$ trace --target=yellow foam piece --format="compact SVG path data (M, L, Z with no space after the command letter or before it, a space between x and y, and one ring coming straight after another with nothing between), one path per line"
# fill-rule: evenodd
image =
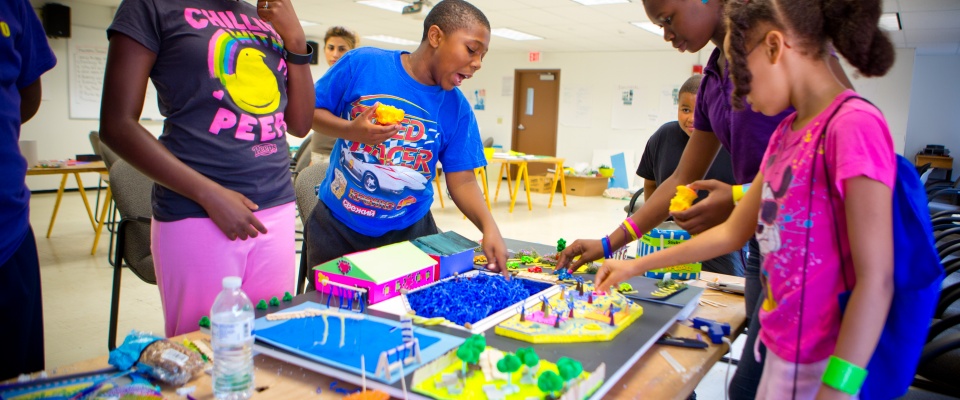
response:
M677 186L677 191L675 196L670 201L669 211L674 212L684 211L690 208L693 202L697 197L697 192L685 186Z
M381 125L394 125L400 123L404 118L405 114L404 110L392 106L381 104L379 104L375 112L377 123Z

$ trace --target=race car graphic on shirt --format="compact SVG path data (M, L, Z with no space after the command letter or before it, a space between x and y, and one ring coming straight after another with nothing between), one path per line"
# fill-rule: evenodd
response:
M393 194L401 194L406 188L415 191L422 191L426 188L427 180L423 175L410 168L402 166L391 166L381 165L376 157L366 151L350 151L348 146L340 146L341 152L340 163L344 170L366 191L370 193L382 192Z

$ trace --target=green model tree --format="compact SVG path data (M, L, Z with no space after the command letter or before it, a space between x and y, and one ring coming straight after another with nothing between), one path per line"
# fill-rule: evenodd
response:
M521 380L522 383L531 384L535 382L534 378L539 368L539 358L535 351L532 347L520 348L516 351L516 355L522 363L528 367Z
M546 371L538 377L537 384L538 388L544 393L556 398L556 392L562 390L564 382L561 377L552 371Z
M462 362L462 367L461 374L463 379L466 379L467 373L468 364L476 364L479 360L479 355L480 353L476 351L475 347L466 342L457 349L456 355Z
M512 379L512 374L520 369L523 365L518 357L512 354L507 354L497 362L497 370L508 375L506 387L518 389L517 385L513 384Z
M485 350L486 346L485 338L481 335L473 335L466 340L457 350L456 355L463 362L462 369L462 374L464 379L466 378L468 365L474 365L478 363L480 354Z
M579 361L565 357L560 357L556 364L561 378L564 380L564 387L572 380L580 376L583 371L582 365Z

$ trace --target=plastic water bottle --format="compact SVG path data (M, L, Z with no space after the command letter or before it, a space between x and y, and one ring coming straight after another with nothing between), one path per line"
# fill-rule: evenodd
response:
M214 302L211 311L211 342L214 354L213 391L215 398L228 400L247 399L251 397L254 385L253 354L252 349L254 339L252 332L254 320L253 304L241 289L241 277L225 277L222 282L223 289Z

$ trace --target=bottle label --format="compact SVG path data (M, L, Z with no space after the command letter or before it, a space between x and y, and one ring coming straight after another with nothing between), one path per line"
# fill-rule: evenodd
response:
M183 367L189 359L189 356L178 351L174 349L166 349L161 355L161 359L171 362L181 367Z
M252 325L250 322L228 323L217 323L213 322L211 325L211 333L212 339L222 344L233 345L239 345L243 344L252 337Z

